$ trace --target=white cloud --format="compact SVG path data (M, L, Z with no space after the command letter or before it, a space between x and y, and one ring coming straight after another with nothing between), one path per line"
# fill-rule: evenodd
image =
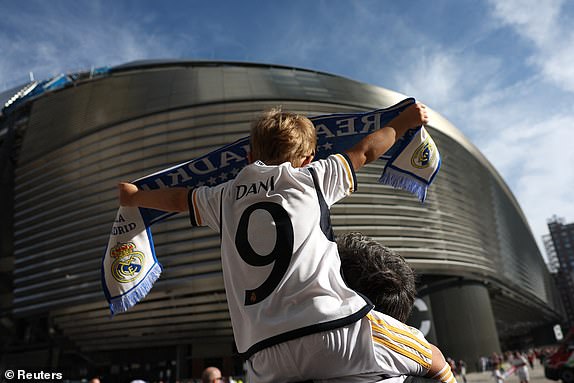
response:
M538 45L542 45L554 37L556 30L556 21L560 14L560 9L565 1L561 0L547 0L542 3L536 0L511 0L499 1L491 0L490 3L493 9L493 15L497 17L507 24L514 26L520 34L534 41Z
M155 34L147 30L145 24L116 16L109 10L104 11L100 10L97 2L83 4L89 8L78 15L79 9L64 8L60 3L37 3L40 9L32 14L14 13L3 17L3 23L19 32L12 34L0 33L0 46L2 46L2 57L0 61L0 88L16 85L27 80L29 71L34 72L36 79L45 79L60 73L88 69L93 66L115 65L129 61L148 58L176 57L182 52L181 45L187 42L189 49L193 42L181 36L175 39ZM17 24L30 26L26 28L16 28Z
M510 26L516 33L528 41L532 42L533 51L530 61L538 67L547 80L556 86L570 92L574 92L574 50L574 32L571 27L573 21L566 18L567 13L561 11L565 0L547 0L543 2L535 0L511 0L501 1L491 0L493 15L504 25Z
M402 80L404 93L415 95L430 106L432 105L439 109L439 110L451 103L462 92L462 88L458 87L457 84L463 76L463 68L454 57L444 52L427 56L421 56L413 60L412 68L408 72L412 74Z
M500 67L500 60L494 57L479 56L471 52L460 53L443 49L439 46L420 52L411 52L409 63L396 78L395 82L400 85L402 92L409 95L415 95L420 100L439 111L449 111L451 115L461 114L465 116L465 121L474 108L469 106L482 99L482 95L489 94L489 100L492 100L492 92L496 92L498 87L497 80Z

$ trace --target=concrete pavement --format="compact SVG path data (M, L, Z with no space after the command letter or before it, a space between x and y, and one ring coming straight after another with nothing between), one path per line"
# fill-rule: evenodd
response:
M547 383L551 382L558 383L562 383L559 381L554 381L544 378L544 369L537 360L533 369L529 369L530 377L530 383ZM492 375L491 371L481 373L471 373L467 374L467 383L494 383L495 381ZM517 374L513 374L505 380L506 383L520 383L516 375ZM463 383L461 376L456 376L458 383Z

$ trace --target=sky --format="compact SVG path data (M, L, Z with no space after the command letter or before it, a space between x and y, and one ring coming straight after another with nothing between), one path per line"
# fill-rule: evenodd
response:
M546 220L555 215L574 223L574 28L574 0L415 0L403 1L379 0L234 0L186 1L114 0L0 0L0 91L28 82L31 72L36 80L43 80L58 74L120 64L139 59L185 59L245 61L292 66L326 72L393 90L416 98L444 116L463 132L497 169L518 200L543 253L541 236L548 233Z

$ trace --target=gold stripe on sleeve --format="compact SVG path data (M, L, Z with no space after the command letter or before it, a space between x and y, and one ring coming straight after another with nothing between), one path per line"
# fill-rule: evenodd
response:
M451 371L449 371L449 373L447 377L446 376L444 381L443 379L444 382L449 383L455 383L457 382L455 377Z
M447 368L450 366L447 364L445 364L441 370L431 377L431 379L436 379L441 380L442 377L448 373L447 370Z
M426 357L432 359L432 352L430 348L430 344L419 338L410 332L400 328L392 326L383 320L379 320L375 318L372 314L368 314L368 317L371 321L373 330L381 333L400 343L403 343L416 350ZM401 338L394 334L396 333L408 338L415 342L413 343Z
M450 369L450 366L446 365L445 371L438 377L438 380L445 382L451 379L448 378L452 377L452 373Z
M456 380L453 374L449 365L445 363L445 366L436 374L430 379L433 379L438 380L445 383L456 383Z
M378 343L383 345L388 348L414 361L420 365L427 370L430 370L431 364L419 357L419 356L409 352L393 343L381 338L376 336L372 336L373 340Z
M353 177L352 171L345 157L340 154L336 154L337 158L341 161L346 171L348 180L350 185L349 191L351 194L354 190L354 186Z
M202 226L202 222L201 217L199 211L197 207L196 200L196 190L193 190L192 195L192 200L194 212L198 226Z
M373 330L379 333L383 336L385 336L398 343L406 346L416 351L428 359L432 359L432 352L427 348L426 348L419 343L409 341L394 334L386 328L382 327L372 324Z

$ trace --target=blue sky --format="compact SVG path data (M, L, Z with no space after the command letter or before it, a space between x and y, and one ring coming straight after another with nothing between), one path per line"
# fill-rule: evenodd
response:
M38 79L46 79L59 73L124 63L132 60L166 58L251 61L295 66L332 73L397 91L417 98L449 119L480 149L502 175L519 201L538 240L547 233L546 219L556 214L574 222L574 115L574 29L574 2L566 0L419 0L401 1L379 0L328 0L162 1L52 0L48 1L0 0L0 91L28 81L30 71Z

